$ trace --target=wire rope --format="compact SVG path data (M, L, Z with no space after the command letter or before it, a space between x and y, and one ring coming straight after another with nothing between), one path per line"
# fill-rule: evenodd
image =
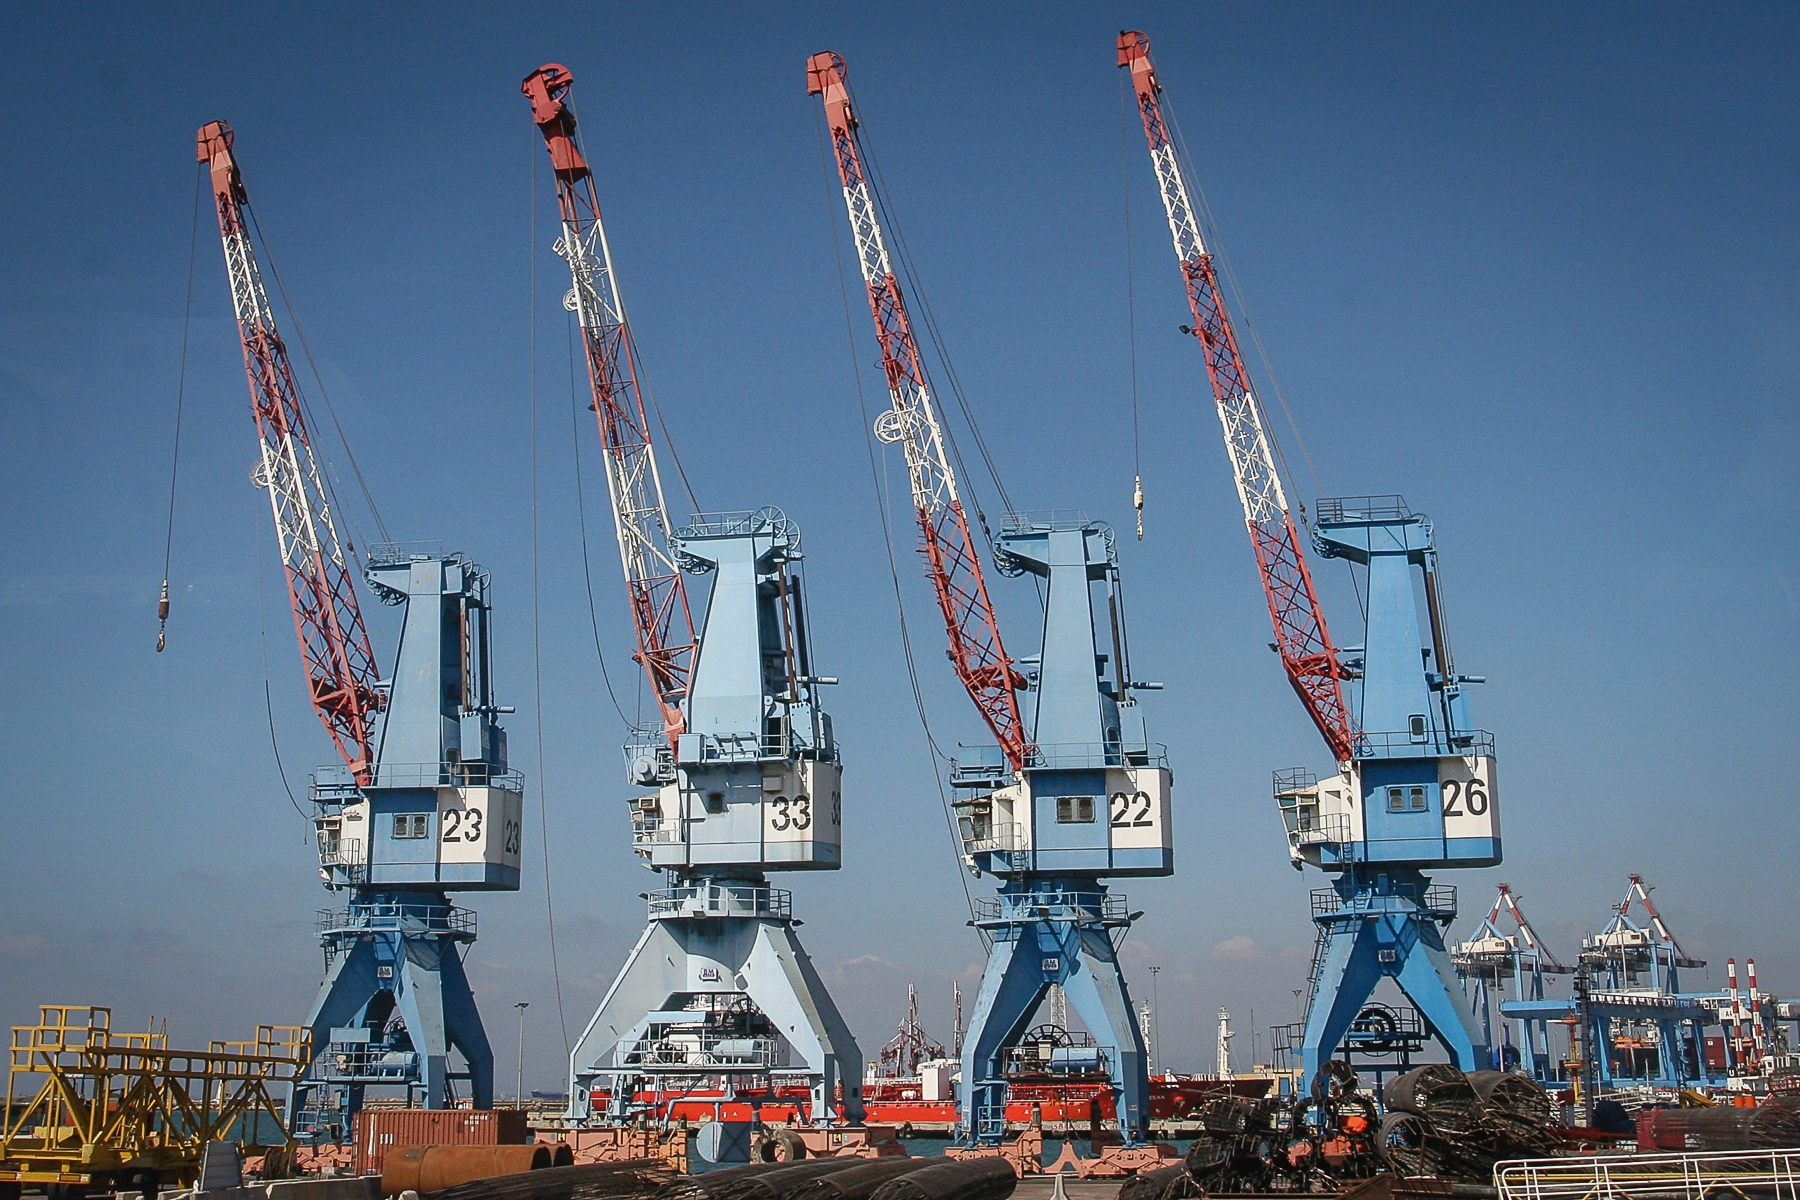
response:
M540 838L544 869L546 918L559 1025L566 1056L570 1052L555 925L550 847L548 791L545 767L542 684L539 489L537 286L537 138L532 138L528 174L529 239L528 246L529 337L530 467L533 678L534 694L534 718L539 786Z
M273 715L267 640L267 628L262 553L262 540L259 536L254 539L255 544L259 623L259 637L263 670L263 685L267 723L274 762L285 792L296 812L304 822L308 819L299 804L287 777L281 754Z
M593 641L605 689L614 708L628 731L636 728L637 723L625 714L614 689L607 666L598 627L597 609L592 580L588 531L585 516L585 495L580 445L581 436L579 415L581 408L575 365L573 325L574 316L566 319L571 405L572 442L574 451L576 494L584 578Z
M1012 504L995 460L987 445L949 354L901 224L891 208L879 160L864 131L858 129L853 135L870 168L871 191L885 228L893 232L895 256L911 289L924 330L973 439L984 467L1004 507L1010 511ZM966 483L972 483L972 477L964 465L953 432L946 427L944 434ZM986 532L986 521L977 501L978 516ZM921 361L920 368L929 375L928 365Z
M1120 72L1121 157L1123 193L1124 233L1128 327L1128 352L1130 375L1132 444L1134 471L1133 505L1136 516L1136 537L1141 541L1144 537L1140 418L1139 413L1139 385L1135 309L1134 253L1131 221L1129 131L1127 74Z
M883 487L857 352L852 312L839 232L829 198L833 187L822 115L815 107L815 121L818 132L822 175L826 183L825 219L832 243L844 316L851 372L857 396L860 419L883 536L904 658L916 710L928 748L932 774L954 854L960 867L962 843L944 787L938 760L947 758L939 747L931 729L908 628L896 560L886 491ZM956 871L971 918L975 912L965 870Z
M383 542L392 541L336 412L286 287L273 250L261 228L255 209L246 198L243 208L249 215L258 240L268 261L280 295L330 419L340 445L350 465L370 515ZM304 407L310 408L296 386L296 400ZM334 495L328 498L334 506L351 515L335 503ZM354 543L350 551L355 552Z
M159 628L155 651L162 653L166 644L166 624L170 609L169 586L185 393L185 386L193 292L196 269L198 221L203 176L197 173L190 236L190 248L179 367L165 540L164 572L158 606Z

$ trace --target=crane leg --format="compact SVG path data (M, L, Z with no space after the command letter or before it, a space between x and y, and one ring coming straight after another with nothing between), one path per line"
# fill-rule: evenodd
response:
M996 1142L1004 1135L1007 1086L1003 1071L1006 1053L1020 1041L1052 984L1060 985L1107 1056L1119 1131L1127 1145L1144 1138L1148 1116L1147 1057L1108 930L1095 923L1066 920L1002 920L984 923L995 935L963 1048L963 1081L959 1089L959 1112L965 1138L976 1142Z
M833 1117L861 1121L862 1058L855 1042L787 918L773 916L669 917L651 920L572 1052L569 1119L576 1124L592 1120L590 1094L598 1083L611 1087L606 1122L619 1123L631 1116L634 1094L647 1066L662 1065L692 1075L692 1064L667 1060L662 1044L671 1033L684 1046L698 1045L709 1060L731 1060L734 1075L765 1074L775 1061L775 1042L783 1042L812 1078L812 1119L821 1125Z
M1490 1049L1474 1011L1461 989L1442 937L1441 914L1426 901L1428 881L1421 876L1395 874L1368 881L1349 879L1338 885L1336 909L1316 916L1324 937L1303 1039L1304 1084L1309 1086L1325 1060L1336 1054L1361 1009L1383 977L1392 978L1417 1009L1433 1035L1464 1071L1487 1067Z

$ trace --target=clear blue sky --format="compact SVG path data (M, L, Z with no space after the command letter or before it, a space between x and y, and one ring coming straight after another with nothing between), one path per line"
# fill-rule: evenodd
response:
M1757 957L1767 986L1800 995L1792 926L1797 588L1800 217L1800 12L1784 5L1504 5L139 6L92 10L10 4L0 18L0 215L0 668L11 682L2 733L7 860L0 912L0 1021L23 1020L38 1002L110 1003L122 1025L163 1014L184 1043L300 1018L321 973L311 914L330 903L272 757L263 686L293 786L331 751L304 702L263 499L247 483L254 441L220 258L203 211L189 353L169 652L152 653L200 123L224 117L333 400L392 533L463 547L494 572L501 691L535 823L547 813L566 1023L578 1031L639 929L646 875L628 852L618 721L599 684L582 576L572 445L584 439L601 641L629 687L628 634L586 413L572 424L560 262L551 256L542 149L517 81L545 60L566 62L649 375L703 506L779 504L805 528L820 667L845 681L831 696L848 766L846 870L792 881L807 943L871 1055L917 982L931 1027L947 1034L950 980L973 992L980 965L904 673L853 379L879 390L861 308L849 350L831 232L842 211L822 168L803 60L826 47L845 54L870 137L972 404L1022 506L1078 507L1127 527L1132 469L1124 170L1128 172L1148 539L1122 541L1140 673L1170 683L1146 708L1177 769L1178 875L1124 888L1147 913L1123 951L1137 989L1160 962L1164 1058L1182 1070L1209 1066L1212 1013L1290 1021L1311 941L1305 890L1323 881L1289 870L1267 788L1270 769L1326 759L1278 669L1228 473L1136 126L1122 125L1115 34L1147 30L1230 258L1327 495L1398 491L1436 519L1460 666L1491 678L1474 705L1501 747L1507 864L1462 875L1466 929L1504 878L1565 956L1642 870L1691 953ZM508 1077L514 1000L529 1000L527 1085L558 1087L563 1055L545 926L544 861L533 854L522 894L483 897L471 972ZM903 540L902 576L939 736L972 740L980 727L938 656L927 591ZM534 699L532 314L535 301L541 714ZM1334 568L1326 602L1351 641L1355 602ZM1016 628L1029 626L1030 592L1007 582L1001 600ZM1282 424L1301 495L1318 494Z

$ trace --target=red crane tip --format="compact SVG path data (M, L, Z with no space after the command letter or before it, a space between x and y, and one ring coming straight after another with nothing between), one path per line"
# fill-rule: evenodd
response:
M807 61L807 91L809 95L821 94L829 81L829 77L835 75L840 82L844 76L844 60L838 53L829 51L823 51L810 56Z
M197 161L209 161L219 148L230 149L234 136L229 125L223 121L214 121L200 127L197 134ZM222 141L223 147L216 145Z

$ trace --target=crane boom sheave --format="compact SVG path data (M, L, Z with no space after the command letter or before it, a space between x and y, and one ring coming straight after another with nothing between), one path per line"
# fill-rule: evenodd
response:
M1150 61L1148 37L1130 30L1118 38L1118 66L1129 69L1154 169L1195 323L1190 332L1200 341L1236 486L1260 571L1284 671L1339 762L1352 759L1357 734L1343 690L1343 670L1329 634L1276 462L1264 412L1252 386L1199 224L1177 150L1163 117L1159 97L1162 89Z
M234 134L223 121L203 125L197 136L197 159L208 166L260 443L260 458L252 478L269 495L311 701L335 745L359 783L368 784L373 761L373 720L383 705L378 671L350 573L350 562L331 510L330 499L311 446L299 393L261 276L244 211L246 195L233 151Z
M551 158L563 230L553 248L570 266L572 286L563 303L579 320L595 415L605 452L606 478L637 643L637 658L657 697L670 746L687 725L682 703L687 694L696 639L682 572L671 544L672 530L640 385L637 355L610 254L592 173L579 147L575 116L567 101L573 75L561 64L547 64L527 76L522 85Z
M901 290L887 250L873 191L864 164L842 57L825 51L807 61L807 93L821 96L859 264L874 318L891 405L875 422L875 432L884 442L899 442L903 448L920 532L920 551L938 599L954 668L1015 772L1030 762L1031 746L1016 694L1021 681L1004 648L979 556L944 444L944 436Z

